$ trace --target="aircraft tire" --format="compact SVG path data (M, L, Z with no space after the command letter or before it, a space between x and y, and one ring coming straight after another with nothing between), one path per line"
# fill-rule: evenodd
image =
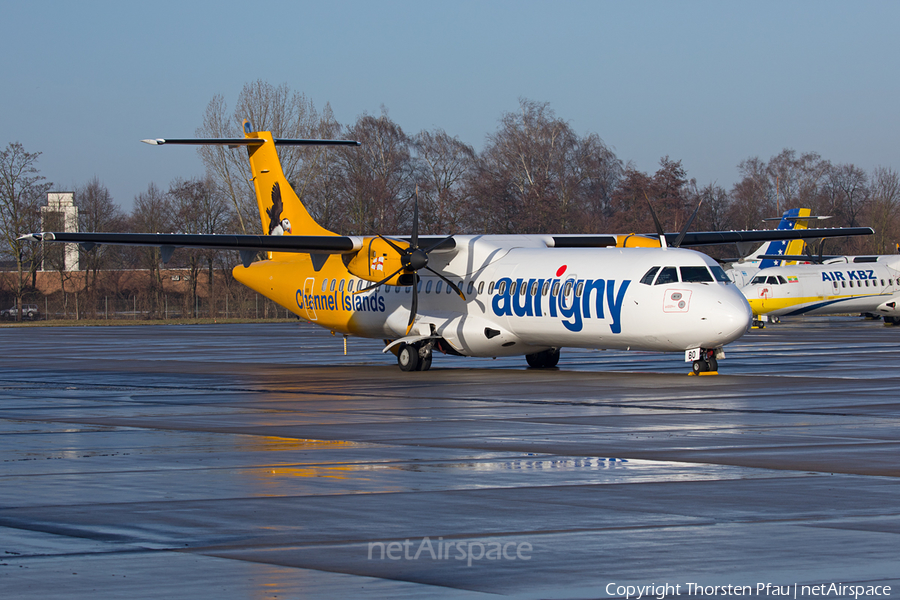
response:
M718 371L718 367L717 360L715 357L710 357L707 362L708 367L708 371Z
M556 367L559 361L560 355L560 351L557 347L549 350L545 351L546 356L545 359L544 368L549 368Z
M541 353L536 353L532 354L529 354L525 356L527 364L532 368L543 368L543 363Z
M428 371L431 367L433 354L428 352L427 356L419 358L419 362L417 370L422 371Z
M555 348L532 354L526 355L526 360L530 368L551 368L557 366L560 356L560 350Z
M692 370L694 374L698 374L702 372L707 372L708 368L706 361L702 360L697 360L693 362Z
M416 371L419 365L419 360L418 349L413 346L404 343L401 345L397 355L398 365L402 371Z

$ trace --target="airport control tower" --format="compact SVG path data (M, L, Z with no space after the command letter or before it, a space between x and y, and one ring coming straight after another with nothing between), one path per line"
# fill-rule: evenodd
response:
M48 205L41 208L41 230L55 232L78 232L78 210L74 203L74 192L49 192L48 197ZM79 256L77 244L46 244L43 249L42 271L79 271Z

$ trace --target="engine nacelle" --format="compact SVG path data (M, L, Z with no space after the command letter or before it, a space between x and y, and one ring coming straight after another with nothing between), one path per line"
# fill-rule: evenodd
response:
M518 336L497 323L472 315L460 315L438 325L436 332L459 353L468 356L494 357L501 356L511 356L529 354L547 349L547 347L536 347L523 343ZM423 316L422 321L427 323L429 319Z
M900 299L896 296L879 305L876 310L879 315L892 316L900 316Z
M400 270L403 266L401 255L390 244L380 237L365 237L361 251L357 252L347 265L348 270L355 276L368 281L375 282L380 281L390 274ZM411 272L401 271L387 281L385 285L408 286L413 284L416 276ZM393 242L400 248L408 248L409 244L398 240Z
M617 247L624 248L658 248L662 246L658 238L640 234L629 234L627 235L617 235Z

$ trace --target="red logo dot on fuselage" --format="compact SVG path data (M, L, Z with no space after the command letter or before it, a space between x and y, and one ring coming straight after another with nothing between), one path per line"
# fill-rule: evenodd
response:
M563 265L558 269L556 273L556 277L561 277L567 269L567 265Z

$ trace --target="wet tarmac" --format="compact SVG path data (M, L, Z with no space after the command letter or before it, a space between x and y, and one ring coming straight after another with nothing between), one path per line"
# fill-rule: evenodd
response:
M341 338L305 324L0 329L0 595L4 598L490 598L623 598L631 584L681 598L768 592L813 597L812 584L851 585L896 596L900 587L900 329L854 318L808 318L750 333L727 349L719 377L688 377L689 366L677 355L564 350L559 370L526 370L523 358L489 360L437 356L429 373L402 373L377 341L349 339L349 355L343 356Z

